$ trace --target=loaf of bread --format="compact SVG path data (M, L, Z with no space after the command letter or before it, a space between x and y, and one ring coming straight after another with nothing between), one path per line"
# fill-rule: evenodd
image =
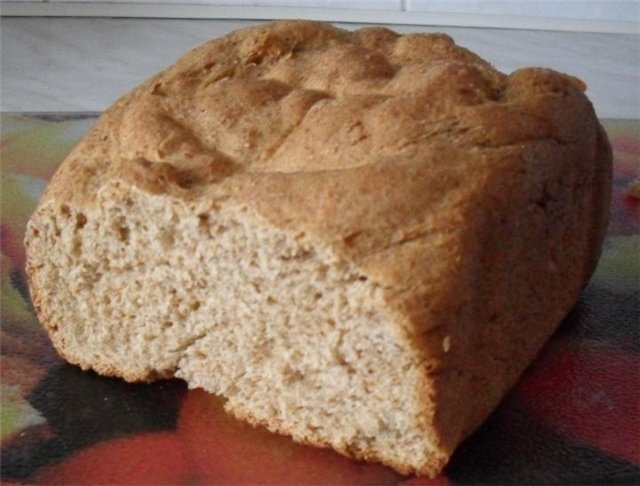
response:
M225 398L228 412L304 443L333 448L351 457L383 462L401 472L434 476L443 468L455 447L489 415L573 306L597 261L606 225L610 197L611 151L580 80L546 69L521 69L507 76L442 34L398 34L380 27L349 32L321 23L288 20L240 30L197 48L116 102L60 166L28 225L26 240L31 293L39 316L58 352L70 363L133 382L174 376Z

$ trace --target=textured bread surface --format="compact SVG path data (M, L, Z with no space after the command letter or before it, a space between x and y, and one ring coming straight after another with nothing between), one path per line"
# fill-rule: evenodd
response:
M349 456L383 462L404 473L437 475L455 448L491 412L569 311L597 261L607 221L611 171L611 148L578 79L545 69L523 69L506 76L443 34L398 34L378 27L349 32L315 22L285 21L237 31L191 51L171 67L141 85L109 108L57 171L29 223L26 240L31 291L37 312L59 354L83 368L133 381L175 376L226 398L226 408L236 416L307 443L331 447Z

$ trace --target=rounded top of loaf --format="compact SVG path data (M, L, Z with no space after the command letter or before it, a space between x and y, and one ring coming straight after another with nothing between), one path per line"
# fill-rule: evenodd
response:
M585 154L585 140L595 137L597 122L580 80L545 69L523 69L506 76L444 34L398 34L380 27L348 31L312 21L280 21L236 31L192 50L169 68L143 83L112 106L62 165L41 204L60 199L80 207L95 205L102 187L124 183L157 196L177 198L203 207L224 202L249 208L276 225L346 253L383 282L407 286L431 271L417 268L427 234L439 233L425 244L446 246L449 230L470 219L473 208L485 204L483 190L494 178L529 170L546 171L560 158L578 159ZM379 265L393 247L399 265ZM520 189L505 185L504 193Z

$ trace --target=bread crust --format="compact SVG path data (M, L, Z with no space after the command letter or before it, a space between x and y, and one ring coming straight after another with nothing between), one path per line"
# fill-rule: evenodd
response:
M422 466L399 463L369 452L338 448L345 455L367 459L376 458L405 473L437 474L455 447L492 411L573 305L597 262L607 223L611 178L611 149L579 80L547 69L523 69L506 76L441 33L400 35L379 27L349 32L316 22L284 21L241 30L192 50L171 67L145 82L107 110L54 176L33 217L26 239L30 285L36 311L62 357L75 364L134 382L171 375L151 369L141 375L72 354L55 336L58 323L52 321L36 277L43 254L31 249L39 235L33 229L47 217L47 208L63 206L85 211L99 203L95 195L109 183L189 203L231 204L251 209L275 227L306 239L354 264L368 278L384 289L385 306L424 356L425 431L440 452ZM237 416L256 423L248 411L231 410ZM287 434L288 430L266 423L270 429Z

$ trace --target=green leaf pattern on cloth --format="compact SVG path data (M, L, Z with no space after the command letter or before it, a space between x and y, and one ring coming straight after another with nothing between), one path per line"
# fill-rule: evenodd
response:
M15 386L10 385L0 384L1 401L0 402L0 438L4 441L27 427L44 424L46 421L25 399L20 388Z
M611 237L606 241L604 250L598 264L596 271L592 277L591 284L602 286L617 292L631 291L640 289L640 236L636 235L628 236Z

